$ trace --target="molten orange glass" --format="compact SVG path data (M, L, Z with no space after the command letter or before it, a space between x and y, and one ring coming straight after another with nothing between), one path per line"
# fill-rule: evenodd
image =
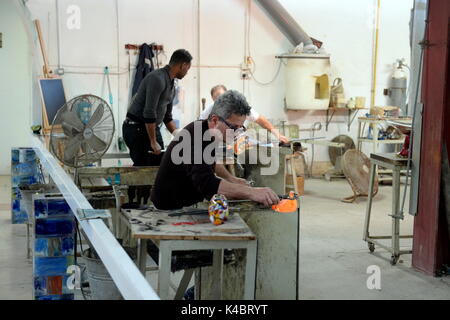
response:
M298 205L295 194L292 190L289 194L288 198L284 199L283 199L276 205L272 205L272 210L283 213L287 213L296 211L298 209Z

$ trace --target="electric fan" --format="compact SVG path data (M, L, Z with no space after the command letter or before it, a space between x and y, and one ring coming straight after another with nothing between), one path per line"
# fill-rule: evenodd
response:
M70 100L63 105L58 111L53 121L50 136L50 150L62 163L68 166L77 168L87 166L99 160L108 149L112 141L115 129L113 113L107 102L95 95L81 95Z

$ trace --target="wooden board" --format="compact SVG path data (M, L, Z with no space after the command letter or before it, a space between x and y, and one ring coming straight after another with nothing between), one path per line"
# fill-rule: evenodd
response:
M49 67L48 58L47 53L45 49L45 45L44 40L42 34L42 29L40 23L41 22L37 19L35 20L34 21L35 25L38 36L38 38L40 45L42 55L44 64L43 69L43 73L45 78L50 78L52 72Z
M370 156L371 159L374 159L380 161L386 162L392 165L401 166L407 166L407 158L403 158L397 155L397 153L372 153Z
M410 117L374 117L370 118L366 117L359 117L358 120L365 121L384 121L388 120L401 121L412 121L412 118Z
M254 240L256 237L243 220L238 213L231 214L228 219L224 224L217 226L211 223L207 214L197 215L169 216L170 211L151 211L127 209L122 209L122 215L127 219L130 224L131 232L132 237L136 239L184 240ZM145 226L145 222L150 224L157 230L150 230ZM131 223L133 218L142 222L139 224ZM192 225L188 224L174 225L181 223L193 223ZM158 225L158 220L161 224Z
M95 177L96 178L102 178L107 180L105 181L111 181L112 184L125 185L132 185L136 186L143 185L153 185L156 178L156 175L159 169L159 166L150 166L148 167L86 167L78 169L79 178L82 180L87 178L91 179Z
M86 178L80 179L80 185L82 189L87 189L91 191L99 190L110 189L112 188L110 184L103 178L99 178L95 177L93 178Z

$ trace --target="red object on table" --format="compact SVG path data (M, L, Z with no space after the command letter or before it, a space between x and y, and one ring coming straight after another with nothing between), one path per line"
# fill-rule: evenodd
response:
M403 144L402 150L400 151L399 156L403 157L408 158L409 154L410 142L410 133L409 133L405 135L405 140Z

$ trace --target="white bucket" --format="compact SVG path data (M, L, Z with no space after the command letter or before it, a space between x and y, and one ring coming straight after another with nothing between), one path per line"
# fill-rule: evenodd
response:
M122 300L123 298L121 294L107 270L100 259L95 258L95 257L92 253L91 249L86 249L82 254L82 258L86 261L86 265L87 277L89 282L91 293L92 300Z

